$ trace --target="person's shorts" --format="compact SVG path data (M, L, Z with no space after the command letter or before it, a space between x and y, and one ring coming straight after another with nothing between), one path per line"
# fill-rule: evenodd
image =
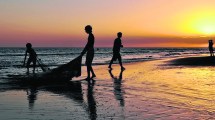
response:
M209 51L214 51L213 48L209 48Z
M33 66L36 66L36 58L34 57L29 57L28 61L27 62L27 67L29 67L31 62L33 62Z
M113 60L115 61L121 57L120 53L113 53Z
M94 57L94 51L88 51L86 57L86 65L91 65Z

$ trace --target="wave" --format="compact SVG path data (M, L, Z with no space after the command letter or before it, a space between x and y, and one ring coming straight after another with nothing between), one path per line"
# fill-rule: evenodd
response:
M48 56L61 55L72 55L81 54L79 53L37 53L38 56ZM0 54L0 56L24 56L24 54Z
M167 54L163 55L165 56L180 56L182 54L180 53L169 53Z
M143 48L123 48L121 51L122 59L124 63L136 62L149 60L156 59L160 59L173 57L184 56L209 53L207 49L192 49L186 48L182 49L166 48L149 48L151 49ZM40 58L44 61L44 63L51 67L55 67L63 64L81 54L82 49L60 49L62 48L48 49L49 48L43 49L41 48L36 50L39 57ZM0 67L20 67L20 64L22 64L24 57L24 52L23 54L24 49L16 49L10 48L12 49L3 49L5 50L0 49ZM109 64L110 61L112 56L112 48L99 48L101 49L95 51L95 56L93 61L93 65L102 65ZM85 59L85 57L83 57L83 62Z

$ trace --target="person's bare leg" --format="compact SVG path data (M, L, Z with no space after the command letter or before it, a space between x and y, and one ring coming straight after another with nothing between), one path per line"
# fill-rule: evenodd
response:
M90 80L90 73L91 69L90 71L90 67L91 66L87 65L87 76L86 80Z
M91 74L92 72L92 77L90 78L95 78L96 76L92 67L93 66L90 66Z
M118 59L121 67L121 70L125 70L125 69L122 64L121 56L120 55Z
M25 73L29 74L29 67L27 67L27 72Z
M33 73L35 73L36 64L36 60L34 60L33 63Z
M35 73L35 66L33 69L33 73Z
M29 74L29 68L30 66L27 62L27 72L25 73Z
M113 63L113 56L109 64L108 68L112 69L112 67L111 67Z

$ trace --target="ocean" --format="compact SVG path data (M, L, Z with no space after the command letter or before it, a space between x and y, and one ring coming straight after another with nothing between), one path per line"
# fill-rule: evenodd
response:
M163 59L167 58L180 57L193 56L201 54L208 54L208 49L206 48L122 48L121 51L122 59L123 63L126 63L144 61L158 59ZM0 48L0 73L2 78L6 77L6 79L9 74L22 74L26 72L26 68L22 67L24 58L25 50L25 48ZM54 68L63 64L67 63L75 58L79 56L83 48L34 48L37 54L38 54L38 58L42 60L42 62L50 68ZM112 48L95 48L95 56L93 61L93 65L102 65L107 64L110 62L112 55ZM85 55L82 60L83 66L85 62ZM38 68L35 70L41 72L41 68Z

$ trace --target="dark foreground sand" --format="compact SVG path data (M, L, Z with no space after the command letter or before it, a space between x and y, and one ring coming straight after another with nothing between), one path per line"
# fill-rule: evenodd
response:
M194 119L211 120L215 119L215 70L213 64L209 65L210 58L206 57L198 57L194 58L186 58L174 60L160 60L126 64L126 70L121 72L118 65L113 66L113 71L108 71L107 66L94 66L97 77L94 83L90 83L79 80L86 76L86 71L84 66L83 68L84 76L72 81L77 81L63 84L57 84L41 86L24 86L4 83L0 87L0 118L3 120L9 119L32 120L54 119L59 120L76 119L81 120L96 119L100 120L104 119L129 120L153 120L157 119L162 120L192 120ZM202 60L207 60L208 62L203 63ZM198 60L198 64L193 62ZM196 66L192 66L193 63Z

